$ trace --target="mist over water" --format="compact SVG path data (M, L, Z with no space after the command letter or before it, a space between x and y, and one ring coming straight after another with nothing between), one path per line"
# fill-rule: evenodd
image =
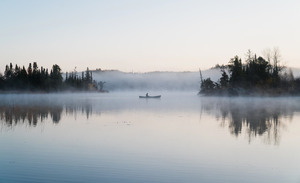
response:
M200 87L200 76L198 71L176 72L158 72L139 73L115 71L93 71L93 79L98 82L101 81L106 82L104 86L105 89L111 91L138 91L136 90L143 91L149 90L152 91L188 91L199 91ZM201 71L203 78L208 78L217 83L221 76L221 70L217 68L205 70ZM295 78L300 76L300 69L291 68ZM285 70L288 71L288 68Z
M105 89L112 91L121 91L128 90L126 91L139 90L148 90L181 91L198 91L200 87L200 79L199 72L160 72L138 73L126 73L118 71L93 71L93 78L97 81L106 81ZM221 74L220 69L211 69L202 72L204 78L209 77L216 82L220 78Z
M162 95L161 99L139 99L138 95L145 95L146 91L114 92L106 93L22 94L0 95L0 161L0 182L18 182L25 180L29 182L77 181L82 182L196 182L268 182L296 182L300 180L299 174L300 132L300 97L200 97L195 91L176 92L152 90L148 95Z

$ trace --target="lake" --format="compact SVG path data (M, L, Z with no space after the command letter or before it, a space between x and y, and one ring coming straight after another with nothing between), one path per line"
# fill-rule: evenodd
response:
M162 99L139 99L138 95L143 95L147 92L108 93L104 94L95 93L83 94L0 94L0 182L99 182L210 182L214 183L223 182L241 182L300 183L300 97L280 97L276 98L260 97L239 97L235 98L217 97L198 97L195 92L165 92L152 93L162 95Z

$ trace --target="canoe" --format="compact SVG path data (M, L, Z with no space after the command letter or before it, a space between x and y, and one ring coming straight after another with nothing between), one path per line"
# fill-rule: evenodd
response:
M161 95L156 95L158 96L139 96L139 98L161 98Z

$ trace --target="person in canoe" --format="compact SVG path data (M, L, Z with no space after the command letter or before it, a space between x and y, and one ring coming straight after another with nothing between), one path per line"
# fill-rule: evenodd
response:
M161 98L161 95L154 96L150 96L147 92L145 96L139 96L139 98L148 98L146 99L151 98Z

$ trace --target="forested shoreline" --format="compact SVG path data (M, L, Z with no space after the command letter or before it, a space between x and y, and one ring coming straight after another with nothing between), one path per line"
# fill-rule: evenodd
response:
M278 50L275 49L272 53L266 54L265 58L261 56L257 56L256 54L252 54L250 49L246 55L245 63L242 62L242 59L236 56L230 60L228 65L217 66L220 70L222 74L220 78L217 82L212 81L210 78L202 79L201 72L200 70L201 84L199 93L207 96L211 95L230 96L253 96L258 95L267 96L300 95L300 78L294 78L293 74L291 70L287 70L285 66L280 65L280 56Z
M300 95L300 78L295 78L291 70L286 69L286 67L280 64L280 55L277 49L272 52L270 52L263 57L255 55L249 50L246 55L245 61L243 63L241 58L237 56L231 59L227 65L218 65L214 68L220 69L221 75L218 81L214 81L210 78L203 78L200 70L200 76L201 82L199 94L207 96L253 96L257 95L266 96L287 96ZM88 68L83 72L74 71L69 73L68 72L64 73L65 78L59 65L54 64L50 70L43 67L39 67L37 63L33 62L34 63L29 63L27 67L10 64L6 65L4 75L0 74L0 93L14 93L12 92L22 93L27 92L42 93L68 91L89 91L108 92L104 87L105 82L101 81L97 82L93 79L93 72ZM141 84L145 85L148 83L143 83Z
M97 83L92 76L92 72L88 69L80 74L76 72L66 73L65 79L63 78L61 68L56 64L53 65L50 71L46 68L42 67L39 68L36 62L32 62L34 63L29 63L28 67L15 65L15 66L11 63L5 67L4 75L0 75L0 90L2 93L9 92L55 92L71 90L72 91L106 91L103 88L104 82Z

